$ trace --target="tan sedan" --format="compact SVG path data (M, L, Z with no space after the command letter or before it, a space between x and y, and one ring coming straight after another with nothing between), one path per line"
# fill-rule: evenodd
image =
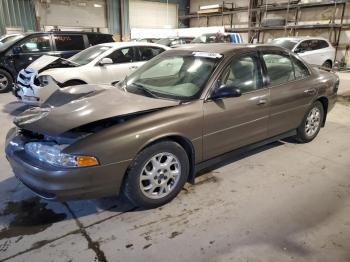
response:
M129 77L115 87L95 85L86 85L63 88L52 95L43 107L26 111L15 119L16 127L9 131L7 138L6 154L16 176L26 185L41 197L58 200L99 197L124 193L135 205L151 208L167 203L176 196L187 181L193 182L196 171L228 154L257 146L289 136L294 136L304 143L314 139L325 122L327 114L334 105L339 82L335 74L305 64L299 57L283 48L261 45L204 44L186 46L165 52L149 61Z

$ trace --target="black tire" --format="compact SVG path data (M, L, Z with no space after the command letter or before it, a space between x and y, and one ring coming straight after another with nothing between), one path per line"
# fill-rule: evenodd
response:
M313 103L313 104L310 108L305 115L303 120L301 124L298 128L297 131L297 135L296 137L299 142L306 143L311 141L316 137L319 132L321 127L324 120L324 109L322 104L319 100ZM308 134L307 130L308 130L307 126L308 122L308 118L310 114L314 109L318 110L319 114L319 123L317 127L313 132Z
M6 71L2 69L0 69L0 93L5 93L11 91L13 84L13 79L11 75Z
M322 67L328 68L332 68L332 62L328 60L326 61L322 64Z
M80 85L87 84L83 81L77 80L70 80L62 84L62 87L66 87L71 86Z
M148 147L144 149L138 154L127 172L123 187L123 193L131 203L138 207L147 208L154 208L165 204L171 201L180 192L187 180L189 172L189 160L186 151L177 143L172 141L164 140ZM169 153L176 157L180 165L180 175L175 184L168 194L161 198L154 199L147 196L142 190L140 180L141 173L143 173L144 168L154 156L162 153ZM159 184L154 187L161 187Z

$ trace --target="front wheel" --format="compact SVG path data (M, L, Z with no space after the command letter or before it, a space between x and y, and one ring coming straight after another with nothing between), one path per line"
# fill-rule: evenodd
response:
M13 81L12 77L7 71L0 69L0 93L4 93L10 91L12 87L13 83Z
M320 101L316 101L311 107L306 114L300 126L298 127L297 132L297 140L304 143L312 141L315 138L319 132L324 119L324 111L323 106Z
M154 208L170 202L180 191L184 185L186 183L189 171L189 160L186 152L178 143L171 141L162 141L146 148L139 153L131 165L127 174L126 180L124 184L123 191L125 195L135 206L147 208Z

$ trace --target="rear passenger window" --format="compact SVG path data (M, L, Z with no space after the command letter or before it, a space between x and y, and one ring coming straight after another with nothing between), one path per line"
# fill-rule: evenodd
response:
M139 48L139 54L140 58L139 61L147 61L151 59L156 56L165 51L164 49L156 47L144 46L140 47Z
M301 79L306 77L310 74L309 71L305 65L299 60L292 56L293 65L294 65L295 78L297 79Z
M260 67L258 62L258 58L254 55L246 55L239 58L233 60L229 66L223 74L221 78L221 85L228 85L233 86L240 89L242 93L245 93L257 90L257 89L261 88L262 84L262 79Z
M133 47L128 47L126 48L118 49L106 57L113 59L112 60L114 64L125 63L133 62L134 60L134 54Z
M60 35L54 35L54 37L56 45L56 50L59 51L68 51L81 50L85 49L84 38L83 40L83 35L64 35L58 34Z
M270 80L270 85L277 85L285 83L290 81L295 80L293 67L292 62L289 56L290 55L276 54L263 54L263 58L265 62L267 70Z
M324 48L329 47L328 43L327 42L323 40L319 40L318 43L317 49L321 49Z
M104 34L87 34L87 35L89 42L89 46L93 46L98 44L105 43L114 42L112 35Z

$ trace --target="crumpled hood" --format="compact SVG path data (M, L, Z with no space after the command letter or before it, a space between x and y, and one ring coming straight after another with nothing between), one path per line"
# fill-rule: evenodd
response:
M73 67L77 66L77 65L66 59L60 57L45 55L43 55L28 66L27 69L30 69L35 71L39 73L47 69L54 68L62 68Z
M14 122L18 127L38 133L46 134L52 136L59 135L74 128L103 119L131 114L161 108L175 106L180 103L168 100L152 98L122 91L118 88L99 85L83 85L81 86L74 86L61 89L55 92L42 107L29 109L24 112L15 118ZM50 101L64 101L63 105L58 103L54 106L50 105Z
M38 71L43 68L55 61L61 58L59 57L51 56L47 55L43 55L28 66L27 68L30 68L34 70Z

